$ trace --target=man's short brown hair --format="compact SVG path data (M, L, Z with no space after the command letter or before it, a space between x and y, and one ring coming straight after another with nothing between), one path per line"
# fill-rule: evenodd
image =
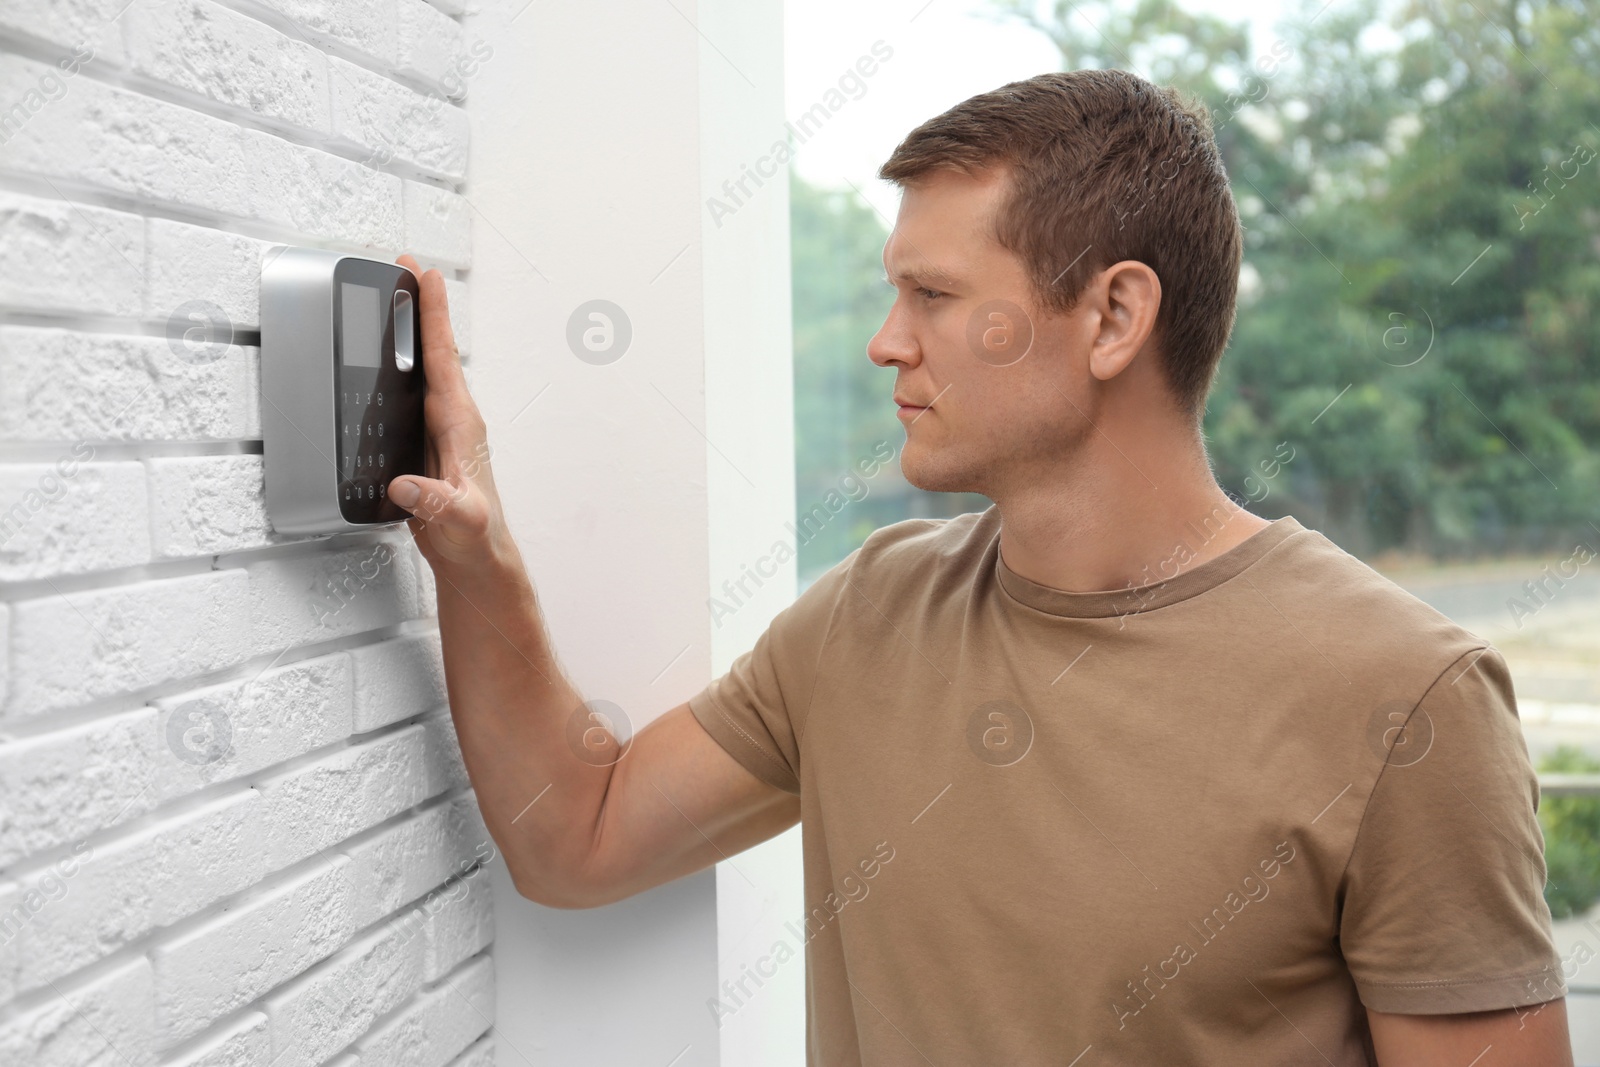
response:
M905 186L941 167L973 172L998 164L1008 168L1012 187L995 221L997 241L1023 259L1041 308L1069 311L1094 273L1124 259L1146 263L1162 281L1162 298L1156 326L1168 384L1182 411L1198 420L1234 321L1242 243L1238 214L1204 105L1122 70L1082 70L1045 74L972 97L911 131L880 170L879 177Z

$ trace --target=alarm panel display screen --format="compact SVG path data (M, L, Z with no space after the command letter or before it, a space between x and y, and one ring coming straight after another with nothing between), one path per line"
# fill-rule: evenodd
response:
M380 304L381 293L379 289L343 281L341 287L343 353L342 358L345 366L382 367L384 322Z

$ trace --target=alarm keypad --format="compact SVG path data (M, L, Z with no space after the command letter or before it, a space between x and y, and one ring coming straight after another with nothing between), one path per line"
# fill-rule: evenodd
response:
M423 375L421 361L409 359L410 338L421 334L413 291L415 278L405 271L399 279L387 281L359 275L341 278L334 320L343 322L343 348L335 362L335 399L338 427L338 495L342 516L351 523L389 523L406 518L409 513L387 499L388 483L403 473L424 473ZM396 361L396 335L400 338L403 361Z

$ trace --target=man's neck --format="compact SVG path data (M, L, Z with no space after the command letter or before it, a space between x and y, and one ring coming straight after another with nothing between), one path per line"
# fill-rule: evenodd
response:
M994 499L1001 516L1001 552L1008 569L1045 587L1071 592L1111 591L1159 583L1222 554L1271 524L1235 505L1217 485L1197 446L1168 451L1148 440L1144 449L1123 442L1120 450L1101 435L1089 444L1085 456L1058 480L1030 479L1027 487Z

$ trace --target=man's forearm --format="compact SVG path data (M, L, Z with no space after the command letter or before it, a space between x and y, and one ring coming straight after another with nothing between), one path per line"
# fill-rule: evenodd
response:
M402 256L397 262L418 274L424 364L428 386L424 409L428 443L426 473L401 474L389 484L388 498L412 514L407 523L435 576L448 694L461 750L485 820L520 891L537 901L575 906L586 902L585 877L615 762L614 744L603 730L588 730L586 738L597 751L576 751L565 743L566 729L582 698L560 671L544 628L534 590L506 524L493 479L486 424L472 399L451 330L444 278L437 270L420 271L414 257Z
M435 569L439 619L450 705L462 753L486 823L520 891L535 900L556 905L581 903L582 877L593 846L595 827L614 764L614 755L597 746L587 761L568 745L569 723L580 711L581 695L559 670L532 585L513 547L479 565ZM588 732L600 747L611 743L605 735Z

